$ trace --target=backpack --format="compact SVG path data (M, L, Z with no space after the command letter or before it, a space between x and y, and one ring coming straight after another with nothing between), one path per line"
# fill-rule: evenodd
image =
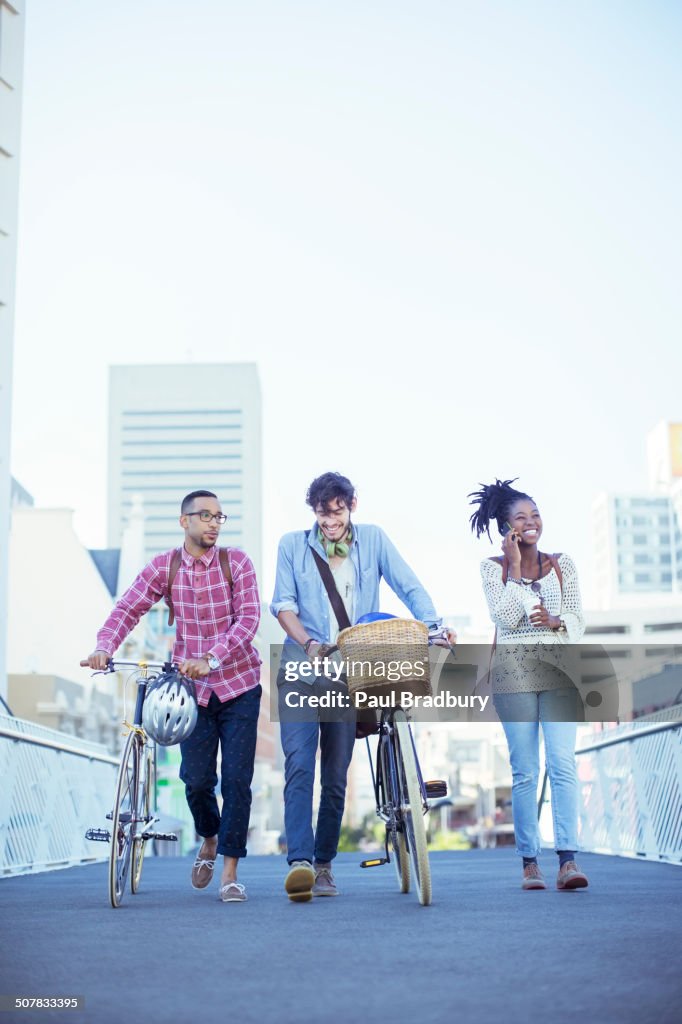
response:
M182 549L178 548L173 553L170 564L167 586L164 595L164 600L168 607L169 611L168 625L172 626L175 620L174 608L172 598L172 587L182 560ZM228 548L218 548L219 560L223 575L232 590L233 586L233 579L230 566Z

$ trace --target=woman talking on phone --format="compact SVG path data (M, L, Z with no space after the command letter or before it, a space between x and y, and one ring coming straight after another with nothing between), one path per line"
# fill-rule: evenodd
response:
M552 667L551 651L541 658L536 644L560 644L579 641L585 631L576 567L569 556L543 554L538 546L543 526L538 506L530 496L511 487L515 480L497 481L469 495L477 508L469 521L477 536L490 532L490 525L495 522L502 537L502 557L484 559L481 565L483 587L496 632L496 655L492 678L493 700L507 739L512 771L512 806L517 850L523 859L523 890L547 888L537 860L540 848L537 808L537 791L539 772L539 729L542 724L547 767L551 786L555 846L559 859L557 889L566 890L586 887L589 882L574 860L577 843L577 783L575 757L576 722L579 696L564 674Z

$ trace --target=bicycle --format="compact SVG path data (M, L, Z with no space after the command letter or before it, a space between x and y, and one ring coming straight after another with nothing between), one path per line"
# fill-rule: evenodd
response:
M428 799L447 796L447 782L440 780L424 781L422 774L408 718L403 709L382 710L375 764L373 764L369 739L366 740L375 795L377 815L386 823L385 858L372 858L361 863L361 867L371 867L394 861L400 893L409 893L411 885L411 864L420 903L425 906L431 905L432 897L431 877L424 817L429 811Z
M420 904L428 907L432 900L431 876L424 817L429 811L428 799L447 796L447 782L440 780L424 781L407 712L398 705L382 709L378 725L378 742L374 764L368 736L366 741L375 798L377 815L386 824L385 845L386 857L371 858L362 862L360 867L367 868L389 863L393 859L400 892L409 893L411 885L411 865ZM337 645L348 663L353 656L361 657L356 664L375 666L390 658L397 649L404 658L406 646L425 661L425 674L417 680L405 680L401 685L416 684L423 693L429 689L428 664L428 644L444 638L444 631L430 634L424 623L394 618L352 627L339 634ZM362 668L358 680L348 676L350 693L357 693L366 684L367 672Z
M139 890L146 845L149 840L178 841L175 833L156 833L149 827L159 820L155 813L155 805L156 746L148 737L142 725L142 712L148 684L161 672L168 672L174 667L169 663L115 661L110 658L107 669L92 674L106 674L130 668L138 671L135 710L132 724L124 721L128 733L121 756L112 810L105 816L112 821L111 829L90 828L86 831L85 838L92 841L110 842L108 885L111 905L114 909L120 906L125 892L129 872L131 893L136 894ZM88 667L88 661L80 661L82 667Z

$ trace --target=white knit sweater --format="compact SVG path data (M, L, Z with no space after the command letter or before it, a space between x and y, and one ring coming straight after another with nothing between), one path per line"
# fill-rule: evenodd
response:
M552 655L547 651L539 660L536 645L561 645L578 643L583 635L585 626L577 574L574 562L567 554L561 554L558 559L563 579L563 589L553 566L550 572L539 581L544 604L550 614L562 617L568 632L558 632L546 627L536 627L531 624L529 614L539 602L539 595L532 592L530 586L508 581L506 585L502 582L502 565L491 559L486 559L480 564L483 586L491 617L497 628L497 649L493 677L494 692L535 692L546 689L555 689L567 685L566 677L543 668L547 663L571 675L567 661L556 648Z

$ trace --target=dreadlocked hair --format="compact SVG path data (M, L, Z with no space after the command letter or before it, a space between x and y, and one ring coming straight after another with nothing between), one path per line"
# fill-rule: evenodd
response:
M468 497L473 499L469 504L479 506L470 517L471 530L476 532L477 537L486 532L490 540L490 524L494 519L501 533L511 506L520 499L534 500L527 494L515 489L511 486L518 478L503 481L496 479L495 483L488 485L479 484L480 490L469 493Z

